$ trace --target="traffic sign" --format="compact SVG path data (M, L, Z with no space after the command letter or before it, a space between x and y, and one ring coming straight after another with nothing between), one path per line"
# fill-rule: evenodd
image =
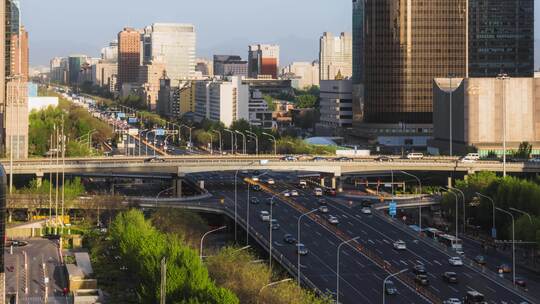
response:
M397 203L396 203L392 201L392 202L389 203L389 215L393 217L396 216L397 212Z
M495 239L497 238L497 232L496 228L492 228L491 233L492 238Z
M155 132L155 136L164 136L165 134L165 130L163 129L156 129L154 130Z

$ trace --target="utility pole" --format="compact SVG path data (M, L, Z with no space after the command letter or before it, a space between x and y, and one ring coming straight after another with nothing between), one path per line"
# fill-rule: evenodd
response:
M59 163L59 130L55 129L56 144L55 151L56 160L55 185L56 183L55 192L55 235L58 234L58 207L59 193L58 189L59 185L59 169L58 171Z
M62 115L61 135L62 159L62 183L61 204L61 218L62 222L61 231L62 235L64 232L64 217L65 195L65 149L66 147L65 142L66 140L64 132L64 115ZM91 138L88 140L91 141Z
M166 270L167 268L166 259L164 256L161 261L161 280L160 299L160 304L166 304Z

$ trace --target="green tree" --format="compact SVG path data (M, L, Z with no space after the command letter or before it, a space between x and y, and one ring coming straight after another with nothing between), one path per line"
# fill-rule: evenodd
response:
M521 142L518 148L518 151L514 153L514 157L522 159L529 159L531 155L532 151L532 145L528 142L524 141L526 142Z
M296 106L301 109L312 109L316 107L317 99L317 97L313 95L306 94L297 96L296 101Z
M276 104L274 103L274 99L270 96L265 94L264 99L268 106L268 110L273 111L277 110L276 109Z

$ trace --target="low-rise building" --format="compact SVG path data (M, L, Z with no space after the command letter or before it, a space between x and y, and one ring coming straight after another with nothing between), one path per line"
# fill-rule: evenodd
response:
M262 93L258 90L250 90L249 109L249 122L251 125L260 127L266 129L270 129L274 127L273 120L273 111L270 110L268 105Z
M533 154L540 154L540 89L540 78L508 78L504 80L495 78L473 78L457 79L442 78L433 80L433 118L434 124L433 139L429 141L429 149L432 154L448 154L450 147L450 121L452 121L452 146L453 154L463 154L475 147L481 155L487 155L490 150L498 154L503 154L503 138L506 138L507 153L512 150L517 150L520 143L526 141L533 145Z
M284 79L288 79L292 80L292 84L294 88L299 89L303 89L308 88L312 86L319 86L319 63L316 61L312 62L294 62L282 69L280 78Z
M353 116L352 107L352 80L321 80L320 85L320 120L317 126L317 131L326 135L340 135L344 128L348 128L352 127L352 120Z

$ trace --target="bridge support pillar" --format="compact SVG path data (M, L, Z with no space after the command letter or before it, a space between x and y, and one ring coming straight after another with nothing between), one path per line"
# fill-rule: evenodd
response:
M172 182L172 186L173 192L176 197L181 198L182 196L182 188L183 180L186 174L180 173L177 174L173 175Z
M325 177L321 177L320 181L320 185L321 187L325 187Z
M41 187L42 185L44 174L43 172L37 172L36 175L36 183L37 187Z
M9 210L7 211L8 213L8 223L11 223L12 221L12 217L13 211Z
M450 176L448 176L447 181L447 186L448 188L452 188L453 186L451 185L453 185L452 181L452 177Z
M334 189L338 192L343 192L343 187L342 180L340 176L335 176L333 177L332 178L332 189Z

